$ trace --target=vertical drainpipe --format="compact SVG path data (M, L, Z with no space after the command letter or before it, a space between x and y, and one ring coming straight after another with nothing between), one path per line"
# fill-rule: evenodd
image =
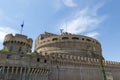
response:
M9 80L9 66L5 69L7 70L6 73L6 80Z
M59 80L59 66L57 64L57 70L58 72L57 77L58 75L57 80Z
M22 80L22 71L23 67L21 67L20 72L20 80Z

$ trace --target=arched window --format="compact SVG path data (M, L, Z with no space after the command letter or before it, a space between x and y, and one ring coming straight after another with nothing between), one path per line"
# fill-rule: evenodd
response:
M90 39L86 39L88 41L92 41Z
M53 38L52 41L57 41L59 39L57 38Z
M10 42L13 43L13 41Z
M45 59L44 62L45 63L48 61Z
M63 37L62 40L66 40L70 38L67 37Z
M17 43L19 44L21 42L18 41Z
M81 39L84 40L84 38Z
M45 38L41 36L41 40L43 40Z
M79 38L77 37L72 37L73 40L79 40Z
M6 57L7 59L10 58L11 55L9 53Z
M40 58L37 58L37 62L40 62Z
M21 46L23 43L24 42L20 42Z
M21 52L22 48L23 47L19 47L19 52Z

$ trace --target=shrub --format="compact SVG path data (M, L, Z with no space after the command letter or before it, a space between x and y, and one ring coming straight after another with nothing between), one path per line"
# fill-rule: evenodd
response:
M27 53L27 55L36 56L36 53L32 52L31 53Z
M0 52L3 53L7 53L8 51L9 50L1 49Z

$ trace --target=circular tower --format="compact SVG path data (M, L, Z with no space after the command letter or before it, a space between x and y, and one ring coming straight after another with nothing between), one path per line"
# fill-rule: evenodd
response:
M16 34L15 36L11 34L7 34L4 39L3 46L4 44L4 49L12 53L17 53L24 54L28 52L31 52L32 44L33 40L31 38L27 38L27 36L20 34Z
M47 52L47 54L56 53L54 54L61 53L61 54L64 53L62 54L72 55L86 57L100 58L99 57L102 53L101 45L97 40L90 37L79 35L72 34L68 33L63 33L60 35L58 35L50 33L45 32L44 34L39 35L37 39L36 38L35 47L35 51L40 54L45 55Z

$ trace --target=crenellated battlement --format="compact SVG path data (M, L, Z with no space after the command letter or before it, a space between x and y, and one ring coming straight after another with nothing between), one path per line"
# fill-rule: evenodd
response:
M70 64L72 63L72 65L76 65L80 66L81 63L86 64L88 64L92 66L93 65L100 65L100 59L85 57L77 56L62 54L56 54L54 53L49 55L50 58L53 62L53 64L57 62L54 61L57 61L59 65L60 64L62 63L62 65ZM104 67L105 66L114 66L112 67L118 66L119 67L120 66L120 62L111 61L107 61L103 60ZM66 64L64 64L64 63L65 63Z
M31 51L32 45L33 40L32 39L27 37L27 36L19 34L13 35L11 34L9 34L5 36L3 44L4 45L4 49L9 51L10 52L16 53L23 52L21 53L26 53ZM14 48L14 49L13 50L13 48Z
M30 46L31 48L32 46L32 42L34 41L30 38L27 38L27 36L19 34L16 34L15 36L11 34L9 34L5 36L3 44L7 43L8 41L8 43L11 42L15 43L19 43Z

